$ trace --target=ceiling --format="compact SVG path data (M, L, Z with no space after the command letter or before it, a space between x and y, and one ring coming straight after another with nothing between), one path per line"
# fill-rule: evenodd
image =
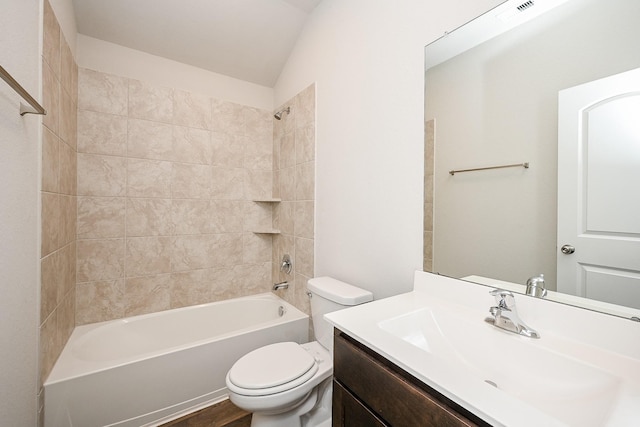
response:
M322 0L73 0L78 33L184 63L243 80L269 87L273 87L309 15Z

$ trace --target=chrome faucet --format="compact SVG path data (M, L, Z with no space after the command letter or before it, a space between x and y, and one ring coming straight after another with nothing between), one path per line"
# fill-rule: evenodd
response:
M541 298L543 298L547 295L547 291L545 287L544 275L540 274L539 276L530 277L526 283L526 294L529 295Z
M495 289L489 293L495 297L497 306L491 307L489 311L493 317L488 317L484 320L492 324L497 327L512 332L532 338L540 338L539 334L534 330L527 326L519 317L516 310L514 294L508 291L500 289Z
M293 267L292 263L291 258L288 254L284 254L280 265L280 271L283 272L287 274L291 274L292 268Z

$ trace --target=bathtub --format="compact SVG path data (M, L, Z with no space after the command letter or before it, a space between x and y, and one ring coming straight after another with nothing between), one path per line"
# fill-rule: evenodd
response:
M138 426L155 426L227 398L225 375L234 362L244 354L261 346L281 341L292 341L303 343L308 341L308 316L273 294L267 293L257 295L76 327L44 385L45 427Z

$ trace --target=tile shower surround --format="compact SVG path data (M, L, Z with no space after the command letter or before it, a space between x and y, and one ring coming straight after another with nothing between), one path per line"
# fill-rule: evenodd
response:
M280 198L281 202L274 205L273 226L281 232L273 238L273 280L277 282L288 281L290 285L289 289L275 292L281 297L308 314L310 313L309 300L306 294L306 283L314 274L314 229L315 177L315 85L311 85L279 107L278 111L291 106L289 114L283 113L281 121L274 121L273 144L274 197ZM290 254L293 264L293 270L290 275L278 271L283 254Z
M309 314L309 309L304 287L313 272L315 129L315 87L311 85L282 106L292 106L292 113L275 122L272 113L175 89L158 87L142 82L89 70L79 70L48 0L44 0L42 74L42 102L48 113L42 120L40 363L38 417L41 424L43 411L42 385L76 325L223 299L270 290L273 281L289 280L291 288L278 294ZM288 253L294 258L294 269L290 277L277 270L283 253ZM254 234L251 230L277 228L283 232L275 236ZM256 203L251 200L281 196L282 203Z
M42 93L42 103L47 112L42 118L41 193L40 303L38 417L42 420L42 383L48 375L75 326L76 274L76 205L77 87L78 69L68 44L49 3L44 0L43 11Z
M274 221L272 204L252 202L271 197L274 191L273 117L271 112L210 98L206 96L85 69L79 71L78 130L78 186L76 324L89 323L268 291L272 283L273 239L271 235L255 234L252 230L271 229ZM313 206L300 206L301 217L313 217ZM301 187L314 186L305 181ZM308 180L308 173L299 177Z
M435 135L436 125L435 118L425 122L424 170L424 200L423 249L423 270L430 272L433 268L433 186L434 164Z

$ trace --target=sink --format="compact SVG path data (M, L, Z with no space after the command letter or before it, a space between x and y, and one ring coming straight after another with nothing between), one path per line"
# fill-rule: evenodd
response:
M584 426L604 426L615 408L621 386L620 379L593 366L544 347L545 343L502 330L484 322L483 314L453 305L440 304L436 307L426 307L398 316L378 322L378 328L436 357L447 364L473 378L525 402L569 425ZM572 343L565 343L564 348Z
M494 426L545 427L554 426L606 427L638 426L640 417L640 324L625 319L519 294L515 297L518 313L525 323L540 333L540 339L534 339L501 329L484 321L496 300L490 293L493 288L425 272L415 272L413 291L327 314L324 318L339 329L446 397Z

